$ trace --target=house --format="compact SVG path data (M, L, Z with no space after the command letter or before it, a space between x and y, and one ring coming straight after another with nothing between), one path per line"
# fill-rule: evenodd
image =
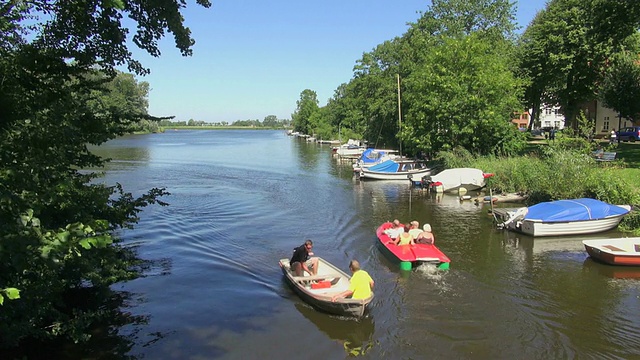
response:
M595 114L590 114L586 117L595 121L595 131L594 133L596 137L608 137L611 130L613 129L617 131L621 128L636 125L630 119L622 118L619 115L615 110L605 107L602 101L595 100L592 102L595 109Z
M514 112L511 122L515 124L518 129L527 129L529 124L529 113L525 111L523 112Z
M563 129L565 125L565 119L563 114L559 106L551 106L543 105L541 109L540 116L540 123L539 127L544 129L545 128L549 129L552 128L558 129Z
M564 129L564 116L558 106L549 106L543 105L540 114L540 119L539 123L534 123L533 128L541 128L552 129L550 128L560 129ZM531 109L527 112L515 112L511 122L515 124L519 129L528 128L530 114L532 111Z

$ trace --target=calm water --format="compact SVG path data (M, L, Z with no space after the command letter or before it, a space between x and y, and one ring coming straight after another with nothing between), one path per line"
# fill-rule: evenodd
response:
M127 244L138 247L141 256L156 262L145 277L112 287L130 293L125 312L147 320L122 327L117 335L132 342L121 354L146 359L266 359L275 358L340 359L355 356L371 359L489 359L632 358L640 355L640 282L632 277L640 275L640 268L618 269L590 262L578 238L538 240L497 230L488 214L489 206L460 201L454 196L438 197L410 189L405 182L355 182L348 164L339 164L332 158L329 147L302 142L279 131L172 131L162 134L123 137L97 149L100 154L114 158L103 181L122 183L126 189L137 195L152 187L166 187L172 194L164 199L171 206L146 208L136 229L122 232ZM314 252L346 270L349 259L357 258L376 281L375 298L368 318L358 321L329 316L309 308L286 286L277 263L307 238L315 240ZM375 229L381 222L395 218L432 223L438 246L452 259L451 269L445 273L426 268L404 274L375 248ZM595 237L620 236L615 231Z

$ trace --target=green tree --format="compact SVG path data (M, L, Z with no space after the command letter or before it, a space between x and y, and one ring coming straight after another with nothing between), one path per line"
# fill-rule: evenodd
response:
M405 80L405 97L409 104L401 135L405 145L413 148L413 152L422 151L428 152L453 149L457 147L462 147L474 153L487 154L501 154L517 151L522 145L518 137L517 131L510 122L510 114L519 107L518 95L521 86L510 70L509 59L500 52L500 47L476 34L457 39L449 38L444 40L441 46L433 48L426 56L424 64Z
M310 120L315 112L317 112L319 108L318 104L317 95L315 91L309 89L305 89L300 93L300 98L297 102L297 106L295 111L292 115L292 120L295 131L310 135L313 129Z
M624 118L637 120L640 113L640 59L636 53L622 52L613 57L611 64L607 71L600 89L600 95L605 105L606 106L615 110Z
M94 91L95 99L89 102L90 107L94 113L103 114L116 118L120 118L127 119L131 124L128 130L132 132L150 132L154 130L158 131L158 126L152 119L148 112L149 83L145 81L139 82L135 79L134 75L115 70L115 77L110 77L106 74L102 72L95 72L95 77L93 80L98 83L105 82Z
M277 127L281 124L280 123L278 120L276 115L269 115L265 117L262 123L263 126L268 127Z
M115 230L132 226L139 220L137 215L147 204L162 203L159 198L168 192L155 188L138 197L124 191L120 185L111 187L93 182L97 175L79 169L100 167L105 161L90 152L86 144L99 144L127 132L135 119L131 114L141 115L146 107L144 97L128 99L125 104L114 104L114 92L105 97L104 86L122 86L122 92L133 90L116 81L110 85L101 73L118 80L116 66L125 65L137 75L149 72L127 50L126 34L129 30L122 23L123 16L128 16L137 26L132 41L155 57L160 55L156 42L168 31L174 35L176 45L183 55L190 55L194 43L179 11L185 6L181 1L149 2L138 0L126 1L115 0L87 2L38 1L32 2L5 2L0 8L0 147L0 230L0 290L0 298L14 298L3 303L0 313L0 346L14 346L26 338L49 339L60 337L82 342L88 338L88 328L108 314L99 307L87 308L67 301L82 289L106 289L115 282L135 277L138 271L134 266L141 262L131 250L120 246ZM200 4L209 8L209 0L196 0Z
M384 42L358 60L354 70L354 78L347 84L342 86L328 105L331 109L328 119L341 130L352 129L361 134L371 144L397 147L402 139L403 150L413 153L424 151L432 154L451 145L448 139L433 140L444 135L432 132L436 129L456 123L454 128L440 129L464 144L470 144L475 151L491 152L517 148L520 141L517 134L513 134L509 122L511 113L520 108L516 96L520 93L519 85L512 73L516 67L512 58L513 48L509 45L515 28L513 5L504 0L487 0L457 1L434 1L432 6L403 36ZM499 71L495 78L506 82L500 85L497 81L489 85L491 75L482 73L483 61L489 61L491 71ZM454 51L446 46L457 46L466 42L473 45L473 51L461 49ZM437 112L436 106L456 107L466 107L443 114ZM398 74L401 79L400 115L398 110ZM435 78L446 81L446 87L433 84ZM462 132L477 131L474 136L460 136ZM402 115L402 131L400 131L399 116ZM455 121L447 116L462 116ZM450 98L454 91L457 95L455 99ZM500 99L498 93L508 95ZM464 59L456 59L462 54ZM447 87L454 86L455 91Z
M523 45L525 49L521 55L525 57L521 65L530 82L526 103L537 108L535 98L539 96L549 105L559 105L564 112L566 125L576 127L576 119L581 103L595 99L598 86L602 81L610 57L617 52L628 37L634 34L639 25L640 3L611 0L552 0L547 5L546 9L537 15L525 32Z

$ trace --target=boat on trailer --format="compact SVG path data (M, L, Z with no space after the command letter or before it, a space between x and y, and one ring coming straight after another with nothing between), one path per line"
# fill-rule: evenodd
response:
M289 259L280 259L279 264L286 281L289 285L299 296L299 297L310 305L317 309L330 314L353 317L362 317L365 313L366 307L372 300L374 296L373 291L370 297L363 299L340 298L333 302L332 297L349 289L351 277L347 274L338 268L322 258L318 258L318 274L313 276L309 275L305 273L306 276L297 276L291 269Z

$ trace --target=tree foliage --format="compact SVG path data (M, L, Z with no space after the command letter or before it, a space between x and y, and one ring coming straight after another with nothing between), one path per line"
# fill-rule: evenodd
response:
M523 141L510 122L511 113L522 109L517 97L521 92L521 82L515 76L514 48L512 43L515 27L513 6L508 0L436 1L402 36L383 42L356 61L353 78L347 83L341 85L316 118L313 128L361 136L373 146L400 147L408 154L423 152L434 154L438 151L457 146L468 146L471 151L485 153L504 153L518 149Z
M28 2L8 1L0 4L0 160L0 253L0 294L3 303L0 313L0 346L13 346L28 338L46 339L61 337L82 341L87 339L87 328L106 313L98 308L86 309L69 300L71 293L83 288L101 288L136 275L135 265L140 262L132 251L119 245L120 240L113 235L114 229L132 227L138 220L137 214L148 204L166 204L158 199L168 192L155 188L138 197L124 191L121 186L106 186L92 181L98 175L78 170L102 166L104 160L88 151L87 144L100 144L126 132L146 114L146 94L149 84L133 82L132 75L118 73L114 68L125 64L138 75L149 71L133 58L127 47L128 28L123 24L123 16L128 16L137 27L131 41L155 56L160 55L157 42L167 31L173 34L177 47L183 55L190 55L193 41L180 13L185 4L180 1L149 2L138 0L89 1L73 2L41 0ZM198 0L199 4L209 8L209 0Z
M575 127L580 104L597 98L598 85L602 82L609 59L620 50L625 41L636 32L640 23L640 3L629 1L605 0L553 0L548 3L546 8L536 16L523 35L521 57L521 71L529 81L525 103L538 109L541 99L549 105L560 105L565 115L566 125Z
M317 121L314 121L314 114L319 110L317 94L314 90L306 89L300 93L300 98L297 102L297 106L295 111L292 115L292 120L295 131L307 134L312 134Z
M605 105L606 106L615 110L624 118L636 120L640 117L640 59L636 53L621 52L612 59L611 65L608 69L601 86L600 95Z
M434 149L443 150L450 150L457 147L463 147L474 153L489 154L502 154L517 151L523 145L510 121L512 112L519 108L518 94L519 84L509 67L509 60L501 54L494 51L496 47L494 43L484 40L481 36L474 34L456 39L451 38L443 40L442 45L433 48L426 57L423 65L411 74L406 80L405 90L408 107L401 135L404 143L411 147L412 153L423 151L429 153Z

